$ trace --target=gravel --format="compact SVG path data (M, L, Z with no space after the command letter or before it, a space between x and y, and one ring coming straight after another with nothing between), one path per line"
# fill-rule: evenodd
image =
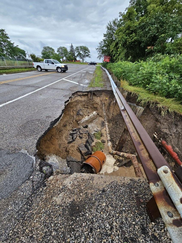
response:
M171 242L162 219L158 219L155 223L151 222L146 212L146 202L152 197L147 181L144 179L106 176L86 174L76 174L70 175L58 175L50 177L47 181L47 187L41 187L38 193L32 196L18 216L19 220L15 228L11 230L5 241L6 242L71 242L69 243L92 242L123 242L127 243L134 242L163 242L167 243Z

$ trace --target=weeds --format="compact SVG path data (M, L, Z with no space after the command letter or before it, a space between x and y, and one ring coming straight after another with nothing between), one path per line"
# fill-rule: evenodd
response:
M179 101L182 101L182 55L173 56L163 55L162 55L148 59L145 63L144 61L132 63L127 61L115 63L111 63L107 66L120 81L122 79L127 81L130 85L144 88L151 93L155 95L159 95L168 98L173 98Z
M104 85L103 81L102 72L101 66L97 66L95 70L94 76L91 82L90 83L89 87L103 87Z

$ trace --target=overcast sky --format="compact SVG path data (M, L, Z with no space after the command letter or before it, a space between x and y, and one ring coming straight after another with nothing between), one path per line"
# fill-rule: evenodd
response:
M0 0L0 29L5 29L12 42L13 42L29 54L33 53L37 55L41 55L41 52L44 46L48 46L53 47L56 51L58 47L63 46L67 47L69 51L71 43L72 43L74 47L82 45L87 46L90 50L91 54L91 58L86 61L98 61L96 48L99 42L103 39L103 35L106 31L106 27L109 21L119 17L119 12L124 12L129 5L129 0L93 0L95 1L87 0L18 0L14 1L10 0Z

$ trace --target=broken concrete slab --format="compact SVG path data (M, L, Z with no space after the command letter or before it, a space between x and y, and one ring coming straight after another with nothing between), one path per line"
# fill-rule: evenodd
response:
M59 157L60 156L53 155L50 155L46 156L46 161L50 164L51 164L53 168L53 172L56 173L64 174L68 174L70 173L70 169L67 164L67 161L66 160Z

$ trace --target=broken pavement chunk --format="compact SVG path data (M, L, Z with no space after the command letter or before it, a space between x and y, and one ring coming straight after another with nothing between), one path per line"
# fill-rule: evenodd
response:
M80 144L78 147L78 151L79 150L81 154L84 158L87 157L87 156L92 154L92 150L88 149L89 148L84 145L85 144Z
M92 144L94 141L93 135L92 134L88 132L88 140L87 140L90 145L92 145Z
M67 156L66 160L68 165L69 166L71 171L70 170L71 174L75 172L78 173L80 173L81 167L82 162L77 160L77 159L74 158L70 156Z

